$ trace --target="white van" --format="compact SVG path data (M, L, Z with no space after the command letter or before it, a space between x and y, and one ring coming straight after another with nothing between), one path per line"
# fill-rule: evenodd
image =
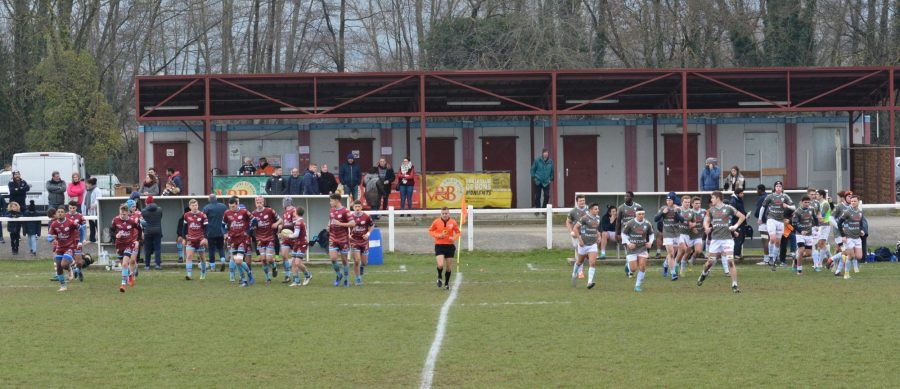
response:
M71 180L71 175L77 171L83 179L85 175L85 166L83 157L75 153L55 152L30 152L14 154L12 161L12 170L18 170L25 181L32 186L27 196L27 200L34 200L38 209L45 209L48 205L45 184L51 177L53 171L58 171L62 180L69 184Z

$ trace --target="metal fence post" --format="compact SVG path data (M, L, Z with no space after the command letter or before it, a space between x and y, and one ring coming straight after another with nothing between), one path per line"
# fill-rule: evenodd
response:
M553 209L551 204L547 204L546 213L546 243L547 249L552 249L552 229Z
M467 237L468 251L474 251L474 225L473 221L474 217L474 207L468 204L467 209L468 214L467 223Z
M393 206L388 206L388 246L389 252L395 252L395 214Z

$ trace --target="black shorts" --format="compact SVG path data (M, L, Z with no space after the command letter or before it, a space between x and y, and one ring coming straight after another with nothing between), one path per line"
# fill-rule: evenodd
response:
M453 258L455 255L456 249L455 245L451 244L435 244L435 256L439 256L443 255L446 258Z

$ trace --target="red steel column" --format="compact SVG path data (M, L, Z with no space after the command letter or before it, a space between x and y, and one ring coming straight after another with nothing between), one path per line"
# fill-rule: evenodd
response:
M422 191L421 198L421 208L427 208L427 197L426 174L426 132L425 99L425 75L423 74L419 76L419 109L420 131L420 164L421 184L420 186Z
M797 124L793 120L795 119L788 119L784 126L785 126L785 143L784 147L786 168L786 173L784 179L785 185L785 189L790 188L796 188L797 186L798 167L797 162Z
M204 172L204 193L211 193L211 129L212 123L211 119L210 98L210 79L208 76L204 78L205 85L205 103L204 134L204 162L203 166Z
M311 136L309 124L300 124L298 128L298 167L302 173L309 169L308 168L311 161ZM333 172L339 168L340 160L340 156L338 156L337 166L333 166L330 170Z
M394 152L393 148L392 129L390 123L382 123L382 126L380 130L380 139L381 149L378 154L383 158L385 158L389 164L393 166L394 163L393 158ZM386 154L383 152L389 149L391 154Z
M462 121L462 143L463 165L463 172L474 172L475 168L475 155L474 148L475 150L474 122L470 121Z
M229 174L228 171L228 156L229 152L228 147L228 136L227 127L224 128L220 127L220 131L216 131L216 167L225 175Z
M626 191L636 191L637 185L637 126L633 120L629 120L624 129L625 148L626 176Z
M146 165L146 149L145 151L146 144L145 133L144 128L146 127L142 125L138 127L138 159L139 165L138 180L145 174L147 166Z
M554 174L558 177L558 172L562 171L559 165L557 156L558 130L557 91L557 74L554 70L551 77L551 134L551 142L550 146L552 163L555 171ZM559 200L558 187L558 181L555 176L551 183L551 199L554 199L554 205L561 207L565 202Z
M653 148L653 172L654 182L653 184L654 192L658 191L659 166L658 161L658 114L653 114L652 117Z
M714 121L714 119L707 119L705 126L705 145L706 157L718 157L717 146L717 125ZM719 161L720 166L723 170L727 167L723 165L724 161Z
M682 120L682 126L683 130L682 135L682 166L683 170L682 179L682 191L692 190L688 186L688 123L687 100L687 72L682 71L681 78L681 98Z

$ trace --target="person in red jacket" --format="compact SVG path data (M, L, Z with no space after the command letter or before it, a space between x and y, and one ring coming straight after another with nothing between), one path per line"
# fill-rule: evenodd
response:
M397 173L398 185L398 189L400 193L400 209L411 209L413 205L412 199L414 184L414 168L408 157L404 158Z
M78 172L72 174L71 178L72 178L71 182L67 186L67 194L70 199L77 201L78 208L81 208L84 198L85 188L85 184Z
M436 284L439 288L443 286L445 290L450 290L450 279L452 266L452 262L456 252L456 248L454 242L460 237L460 230L457 221L451 218L447 207L441 208L441 216L433 221L429 229L429 234L434 238L435 244L435 253L437 264L437 270L438 276Z

